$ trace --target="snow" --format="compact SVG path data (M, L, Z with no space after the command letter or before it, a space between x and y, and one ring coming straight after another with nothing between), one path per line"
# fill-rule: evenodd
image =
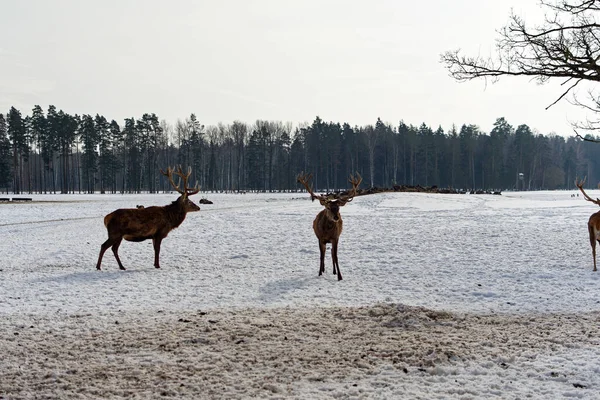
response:
M273 194L200 194L215 202L192 214L162 242L161 269L153 268L152 242L124 242L118 251L127 271L119 271L111 251L106 251L100 272L95 267L101 243L107 238L102 217L117 208L169 204L177 195L33 195L32 203L0 203L0 393L0 398L61 397L358 398L600 398L600 273L594 272L586 222L596 207L569 192L505 192L502 196L389 193L357 197L340 211L345 223L338 254L344 281L336 281L328 253L325 276L318 277L319 253L311 222L322 207L303 193ZM600 198L600 192L591 190L589 195Z

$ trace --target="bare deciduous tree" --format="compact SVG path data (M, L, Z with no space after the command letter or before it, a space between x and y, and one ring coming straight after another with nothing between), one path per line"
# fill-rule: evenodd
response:
M458 81L466 81L478 78L491 78L493 83L503 76L527 76L542 84L558 78L564 88L560 94L547 108L569 95L568 101L589 111L600 113L600 93L594 89L596 82L600 82L600 25L596 21L600 16L600 0L540 0L541 6L547 10L544 23L539 26L531 26L522 18L512 13L506 26L500 30L496 45L496 56L489 58L466 56L459 50L447 51L441 55L441 61L449 71L451 76ZM599 117L575 124L574 128L591 130L600 129L600 115ZM585 82L593 83L587 88L585 98L579 97L576 88Z

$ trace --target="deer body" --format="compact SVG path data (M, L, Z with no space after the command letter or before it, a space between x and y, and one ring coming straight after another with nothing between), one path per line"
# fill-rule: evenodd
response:
M342 276L339 267L337 253L339 238L343 229L343 221L339 213L339 208L337 214L337 219L334 219L334 214L327 208L318 213L313 223L313 229L319 241L320 257L320 263L319 276L325 272L325 262L326 244L331 243L332 251L333 274L338 274L338 280L342 280Z
M589 240L592 248L592 252L594 265L593 271L597 271L596 260L596 242L600 243L600 212L596 212L590 216L588 223Z
M167 206L153 206L145 208L118 209L105 216L104 224L108 232L108 239L102 244L97 264L97 270L101 270L101 264L104 253L110 246L121 271L125 269L118 255L118 249L123 239L134 242L140 242L152 238L155 255L154 264L155 268L160 268L159 258L161 242L168 235L170 231L179 226L185 219L187 213L199 211L200 207L186 197L198 192L199 188L187 189L187 179L191 173L190 169L187 175L183 174L180 167L176 173L182 177L185 185L183 190L173 183L172 178L173 170L169 168L164 175L168 176L170 182L181 195L177 200Z
M338 213L338 219L334 220L332 215L328 215L330 214L327 209L325 209L318 213L313 223L313 229L317 237L321 238L325 243L331 243L335 239L339 238L342 232L343 228L343 221L340 215Z
M593 271L597 271L596 260L596 242L600 243L600 212L596 212L589 217L588 224L588 229L590 244L592 248L593 262L594 266ZM583 188L585 182L585 178L580 183L577 178L575 181L575 185L579 188L583 195L586 200L598 205L600 205L600 199L595 199L595 200L588 195Z
M312 175L300 174L297 178L298 182L302 183L310 194L312 200L318 199L325 208L318 213L313 223L313 229L318 239L320 252L320 261L319 276L325 272L325 262L326 244L331 242L331 249L333 268L333 274L337 274L338 280L342 280L342 275L339 266L337 253L339 238L343 229L343 222L339 212L340 208L352 200L362 179L358 174L358 178L350 177L350 181L353 187L348 196L332 198L320 195L315 195L309 183Z
M175 203L163 207L155 206L146 208L124 209L118 209L107 215L104 219L104 223L109 231L109 236L111 231L122 233L123 239L134 242L138 242L158 236L166 237L171 230L179 226L184 220L187 212Z

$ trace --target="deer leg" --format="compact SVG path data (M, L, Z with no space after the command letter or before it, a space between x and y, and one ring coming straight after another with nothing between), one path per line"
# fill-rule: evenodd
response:
M596 241L592 241L592 252L594 264L594 268L593 271L597 271L596 262ZM600 243L600 240L599 241Z
M119 238L112 246L112 250L116 260L119 266L120 270L126 270L126 269L123 265L119 257L118 252L119 247L122 241L122 238Z
M342 278L341 272L340 270L338 260L337 252L338 246L338 241L333 239L332 244L332 252L333 270L333 274L337 274L335 273L337 272L338 281L343 279Z
M337 242L334 238L331 243L331 253L333 268L333 273L334 275L337 274L337 269L336 265L337 261Z
M594 262L594 267L593 271L597 271L596 262L596 242L600 240L598 237L597 232L593 224L589 223L588 222L588 226L589 238L592 249L593 260Z
M326 245L324 241L319 240L320 258L320 263L319 276L321 276L325 271L325 261Z
M156 269L160 268L159 259L160 249L162 238L158 237L152 239L153 244L155 253L155 258L154 265Z
M97 263L97 270L101 270L101 262L104 254L107 249L113 244L113 240L110 238L109 238L101 245L101 249L99 255Z

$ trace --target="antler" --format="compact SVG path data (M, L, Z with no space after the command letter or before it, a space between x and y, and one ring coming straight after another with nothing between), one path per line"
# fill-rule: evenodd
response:
M344 196L341 200L345 202L351 202L356 194L356 191L358 187L362 181L362 177L361 176L357 171L355 176L351 174L349 180L349 181L352 185L352 189L349 191L348 195Z
M311 196L311 200L313 200L317 199L321 201L326 199L324 197L319 195L315 195L309 182L312 178L313 174L307 174L303 172L301 172L297 177L297 182L301 183L305 187L307 191Z
M580 183L577 177L575 180L575 184L580 190L583 194L583 195L586 200L591 202L600 206L600 199L597 198L596 200L593 199L584 191L583 186L585 183L587 177L584 177L584 178Z
M161 168L160 172L168 178L170 183L175 190L181 194L187 197L198 193L200 189L197 182L193 188L188 188L188 180L191 175L192 171L191 167L188 167L188 173L184 174L180 164L175 171L172 167L168 167L165 173ZM173 180L173 173L179 176L179 183L180 184L176 185ZM183 180L183 189L180 188L181 183Z

